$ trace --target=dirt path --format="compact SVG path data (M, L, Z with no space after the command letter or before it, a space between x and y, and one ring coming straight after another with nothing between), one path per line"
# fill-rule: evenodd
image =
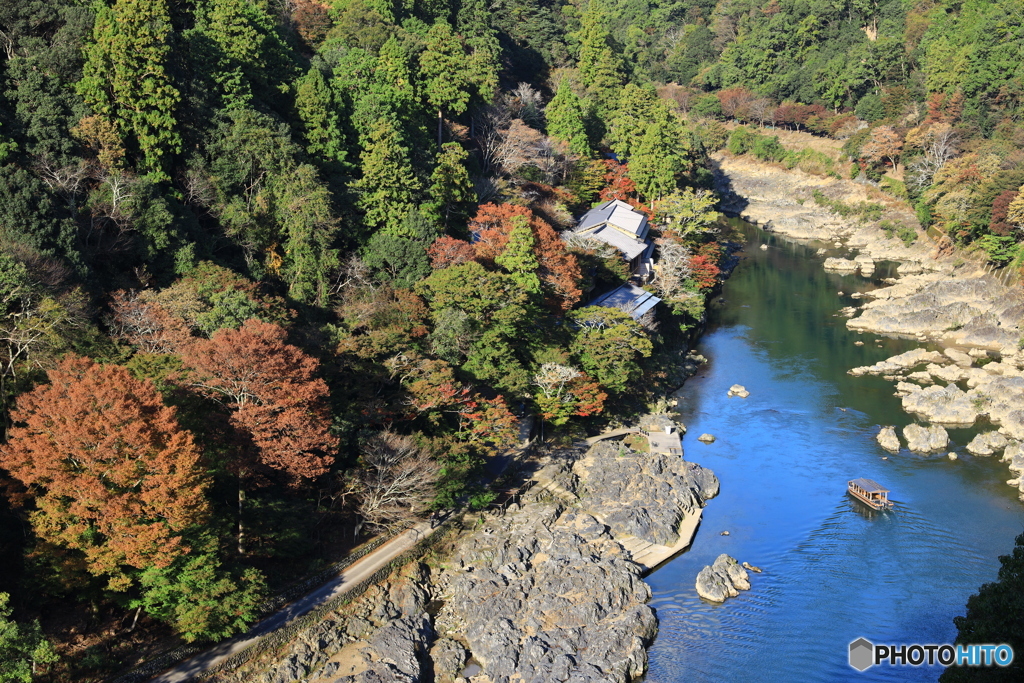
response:
M325 603L346 592L371 576L379 569L434 532L429 523L423 522L398 535L351 565L334 579L284 607L276 613L256 624L249 632L221 643L201 654L152 679L153 683L179 683L191 680L197 675L212 668L257 642L262 638Z

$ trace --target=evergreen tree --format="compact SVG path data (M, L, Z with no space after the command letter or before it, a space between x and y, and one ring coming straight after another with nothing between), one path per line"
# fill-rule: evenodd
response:
M570 152L582 158L589 158L592 154L586 132L584 107L580 99L573 91L567 79L563 79L560 83L554 97L545 108L545 115L547 122L547 132L550 137L568 144Z
M475 49L469 50L463 40L454 33L450 25L444 22L438 22L433 25L427 33L425 50L420 55L420 77L423 82L424 100L438 111L438 145L442 143L442 130L444 111L461 114L466 111L474 90L481 98L488 100L497 83L495 55L482 44Z
M306 148L309 153L317 156L327 162L338 164L344 162L347 152L342 120L341 103L319 67L315 64L306 74L295 82L295 107L302 125L307 144Z
M608 111L614 108L618 100L617 91L626 81L623 66L612 44L611 35L605 25L605 19L597 3L591 2L582 20L582 26L578 36L580 45L577 60L581 82L594 96L599 111Z
M531 296L539 294L541 290L541 283L536 273L539 263L534 253L536 242L527 218L523 216L515 216L511 219L515 226L509 234L507 243L503 252L495 258L495 263L509 272L522 290Z
M443 143L434 171L431 173L427 210L443 227L450 228L455 225L464 225L470 214L476 207L476 194L466 168L468 154L460 143Z
M181 141L176 129L175 111L181 98L168 70L172 31L167 0L116 0L112 7L102 6L97 13L91 43L84 48L86 61L78 88L86 103L98 114L113 123L119 133L134 144L142 155L143 166L149 171L162 174L168 155L178 153Z
M401 145L401 138L394 119L384 118L377 122L370 135L369 144L361 155L363 177L354 183L354 188L361 193L358 203L364 212L364 221L369 226L403 234L402 221L413 208L421 187L412 169L407 149Z
M686 174L693 167L684 133L681 126L672 114L663 107L657 107L655 116L650 122L635 153L630 159L630 175L642 197L649 202L653 202L675 191Z

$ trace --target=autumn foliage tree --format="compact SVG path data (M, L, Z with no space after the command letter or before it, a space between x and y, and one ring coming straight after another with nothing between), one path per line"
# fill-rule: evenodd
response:
M564 242L549 224L535 215L526 207L510 204L486 204L480 207L469 228L478 236L474 245L476 259L486 264L499 260L509 244L509 239L518 222L527 222L534 238L533 251L537 261L536 273L542 284L546 302L550 308L562 313L568 310L582 297L580 267L575 256L567 251Z
M286 331L279 326L250 318L240 329L220 329L208 340L198 340L184 357L185 364L191 371L192 384L223 403L232 411L231 422L252 441L254 463L283 472L295 478L314 478L327 472L333 460L338 440L329 433L328 387L317 375L319 361L285 342Z
M317 377L318 361L285 341L287 332L279 326L250 318L240 329L220 328L209 340L197 340L183 357L194 387L223 404L230 412L230 421L243 441L239 444L232 467L238 475L239 491L238 552L244 553L243 512L246 479L255 469L262 468L282 472L293 481L314 478L327 472L334 459L338 439L329 432L330 416L327 401L329 392L325 382Z
M20 396L11 415L16 424L0 452L0 465L34 497L35 509L30 516L34 530L45 542L83 554L88 572L108 578L110 590L124 591L132 584L133 570L167 566L189 550L182 533L202 522L208 513L200 454L191 434L178 425L174 409L166 406L151 382L137 380L120 366L103 366L85 358L70 356L48 373L49 383Z
M587 416L601 413L608 394L600 390L600 386L584 373L571 366L554 363L544 363L532 379L538 390L533 397L543 418L557 426L564 424L573 416Z

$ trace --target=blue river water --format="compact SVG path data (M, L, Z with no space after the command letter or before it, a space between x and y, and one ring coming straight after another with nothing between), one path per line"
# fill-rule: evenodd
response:
M1024 530L1024 507L1006 481L1011 474L997 458L973 458L963 448L976 430L949 430L958 459L886 453L875 440L880 424L906 425L914 419L902 412L891 382L875 377L851 377L846 371L913 348L915 343L850 332L837 309L855 303L849 294L882 286L880 280L824 272L813 248L784 241L751 226L741 225L749 240L741 262L711 307L709 326L697 349L710 360L680 393L680 411L688 430L684 438L685 458L712 469L721 481L721 494L709 502L692 548L648 576L661 627L651 650L647 683L722 681L936 681L942 667L873 667L860 674L847 665L848 643L862 636L875 643L946 643L956 638L953 617L964 613L966 600L982 583L996 579L999 555L1010 553L1016 536ZM695 575L723 552L764 569L751 577L752 589L718 606L701 600L695 592ZM874 479L889 488L896 507L890 512L873 512L846 495L846 482L859 476ZM752 393L748 399L726 397L729 386L739 382ZM696 440L704 432L718 438L708 446Z

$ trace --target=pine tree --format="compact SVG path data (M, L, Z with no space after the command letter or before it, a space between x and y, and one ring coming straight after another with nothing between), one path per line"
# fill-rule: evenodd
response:
M142 154L144 168L161 175L168 155L180 151L181 140L176 130L175 112L181 97L168 71L172 32L167 0L117 0L112 7L101 6L96 16L91 43L83 49L86 59L78 90L92 110L112 123L123 138L133 142Z
M389 230L401 235L404 217L414 208L420 189L419 181L414 174L407 150L402 145L396 122L390 118L382 118L373 128L368 146L361 155L363 177L354 183L354 187L361 193L358 203L365 213L364 221L368 226Z
M592 153L586 133L585 120L585 114L582 101L573 91L567 79L563 79L559 85L554 97L546 107L545 114L547 121L547 132L550 137L568 144L570 152L582 158L590 158Z

